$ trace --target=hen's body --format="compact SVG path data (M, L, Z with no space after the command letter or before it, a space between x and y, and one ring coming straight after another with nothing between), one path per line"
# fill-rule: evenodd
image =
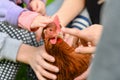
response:
M50 64L53 64L59 67L60 70L59 73L55 74L57 75L57 80L72 80L76 77L80 75L85 71L86 71L89 66L91 59L91 54L85 54L77 53L75 52L73 47L70 47L67 43L63 41L63 39L58 37L57 40L56 44L51 44L50 39L51 38L47 38L43 37L45 38L44 40L45 44L45 48L47 52L48 53L53 56L55 57L55 62ZM47 27L48 29L50 28L50 31L52 31L55 29L51 30L51 28L52 27ZM47 36L49 35L51 34L47 34Z

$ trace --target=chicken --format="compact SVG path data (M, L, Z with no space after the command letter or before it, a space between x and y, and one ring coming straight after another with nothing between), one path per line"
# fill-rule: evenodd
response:
M59 31L58 29L59 27L53 22L49 24L48 24L46 28L44 28L42 36L44 40L45 46L45 48L47 52L48 53L54 57L55 57L55 61L54 63L50 63L56 66L58 66L59 70L60 70L59 73L55 73L57 76L57 80L72 80L76 77L80 75L85 71L86 71L90 64L92 57L92 55L90 54L86 54L76 53L74 48L69 46L59 35Z

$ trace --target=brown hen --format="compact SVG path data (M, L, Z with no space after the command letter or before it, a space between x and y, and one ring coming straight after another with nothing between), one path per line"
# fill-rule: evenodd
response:
M54 22L49 24L48 24L46 28L45 28L42 36L44 40L45 46L45 48L47 52L48 53L54 57L55 57L55 61L54 63L50 63L52 64L59 67L59 71L60 69L59 73L55 73L57 76L57 80L72 80L76 77L80 75L85 71L86 71L90 64L92 56L91 58L91 54L86 54L76 53L73 47L70 47L62 38L57 35L59 34L58 31L60 30L57 30L58 28Z

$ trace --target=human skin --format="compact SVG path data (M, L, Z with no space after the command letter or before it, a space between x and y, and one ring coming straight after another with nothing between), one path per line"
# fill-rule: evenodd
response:
M66 28L62 28L62 31L65 33L78 37L81 41L81 45L76 48L75 50L76 52L85 53L91 53L91 54L95 52L97 43L99 42L99 39L101 35L103 27L104 26L96 24L94 25L93 25L83 30L73 29ZM90 68L92 67L89 67L83 74L75 78L74 80L82 80L87 78L89 74ZM89 42L91 43L89 47L88 41ZM94 58L94 55L93 56Z
M96 46L98 42L101 35L101 34L103 27L102 25L101 25L96 24L92 25L89 27L83 30L73 29L66 28L62 28L62 30L63 32L77 37L82 41L80 46L77 48L76 49L77 52L86 53L94 53L95 49ZM90 42L91 47L89 46L85 46L83 45L88 45L88 42ZM81 46L82 44L82 48ZM83 42L85 43L82 43Z
M29 5L32 10L33 11L37 12L43 15L46 15L46 10L45 6L46 6L44 2L41 0L31 0L30 4Z
M73 0L75 1L71 0L64 0L64 1L60 8L53 16L53 18L56 14L58 16L60 20L60 24L64 27L78 15L83 9L85 5L85 0Z
M85 0L73 0L75 1L71 0L64 0L64 1L60 8L52 17L54 17L56 15L59 17L60 23L62 27L66 27L80 12L84 9L85 4ZM71 46L75 45L74 44L75 39L76 41L76 37L74 37L74 36L67 34L64 35L64 40Z
M55 80L57 78L56 75L52 74L53 73L48 72L49 71L54 72L57 72L55 73L59 72L59 69L57 67L50 64L47 62L54 62L55 60L55 58L50 55L45 51L44 46L36 47L31 46L24 44L23 43L19 49L16 60L23 63L28 64L31 66L34 71L36 75L39 80L46 80L43 76L47 77L47 78ZM46 70L47 70L49 70L47 71Z

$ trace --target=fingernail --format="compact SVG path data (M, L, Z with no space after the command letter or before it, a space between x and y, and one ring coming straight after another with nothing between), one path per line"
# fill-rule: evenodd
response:
M56 80L57 78L57 76L52 76L53 78L53 80Z
M56 70L54 71L59 72L59 69L57 68L54 69Z
M53 58L51 58L51 61L54 62L56 60Z
M80 49L76 48L75 51L76 52L80 52Z

